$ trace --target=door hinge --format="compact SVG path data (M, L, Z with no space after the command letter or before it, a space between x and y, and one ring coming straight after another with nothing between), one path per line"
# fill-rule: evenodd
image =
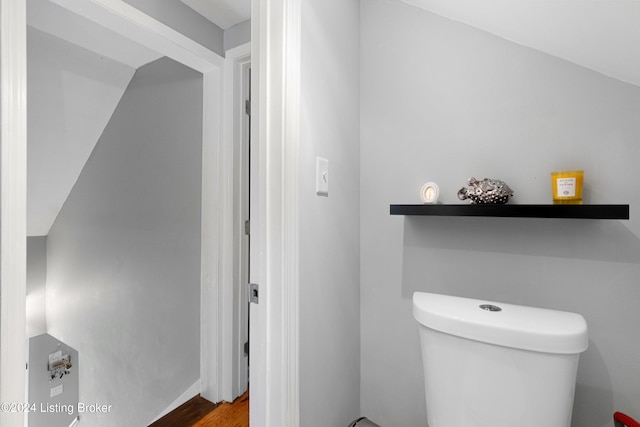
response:
M245 114L251 116L251 101L247 99L246 101L245 99Z
M259 302L259 285L254 283L250 283L249 286L249 302L252 303L258 304Z
M247 357L249 356L249 350L250 348L249 343L248 341L244 343L244 356Z
M250 220L246 220L244 223L244 229L245 235L249 236L250 234Z

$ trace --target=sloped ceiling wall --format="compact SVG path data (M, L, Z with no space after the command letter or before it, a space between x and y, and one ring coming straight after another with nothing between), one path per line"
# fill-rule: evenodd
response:
M56 217L137 68L142 65L157 59L159 55L95 25L45 0L29 0L28 5L28 140L28 206L27 233L30 237L47 235Z
M640 2L623 0L420 0L398 0L452 20L472 26L509 40L569 61L625 82L640 86L640 57L637 53L640 46Z
M46 236L58 213L135 71L135 69L78 47L30 27L28 34L28 236Z

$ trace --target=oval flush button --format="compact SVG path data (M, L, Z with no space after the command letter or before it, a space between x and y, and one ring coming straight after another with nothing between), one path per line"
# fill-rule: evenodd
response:
M497 312L501 311L502 309L498 306L490 304L483 304L478 307L486 311Z

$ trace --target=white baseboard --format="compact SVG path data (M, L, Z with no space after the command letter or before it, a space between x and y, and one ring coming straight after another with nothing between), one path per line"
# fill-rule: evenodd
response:
M156 421L169 413L186 402L200 393L200 378L196 382L185 391L173 402L159 415L150 423L152 423Z

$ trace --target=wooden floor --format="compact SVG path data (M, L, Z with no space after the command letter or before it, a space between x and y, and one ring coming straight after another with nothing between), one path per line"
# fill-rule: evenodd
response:
M222 403L216 408L192 426L195 427L249 427L249 392L247 391L244 395L238 398L232 403Z
M217 405L205 399L198 395L176 409L152 424L148 427L249 427L249 392L247 391L243 396L239 397L232 403L223 403Z

